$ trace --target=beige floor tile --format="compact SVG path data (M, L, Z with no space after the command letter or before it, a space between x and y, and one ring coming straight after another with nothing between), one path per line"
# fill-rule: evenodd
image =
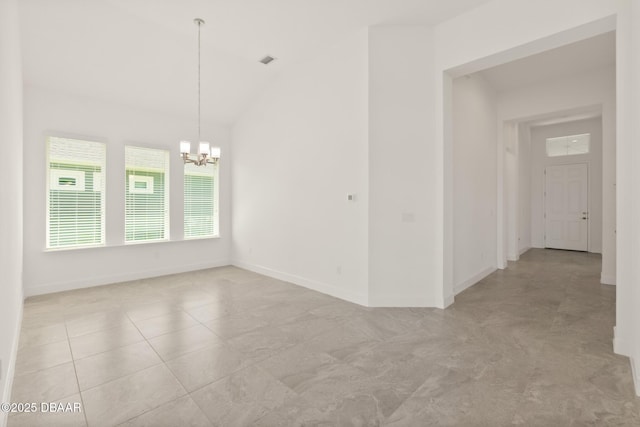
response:
M192 327L178 331L158 336L149 340L149 342L161 357L166 361L174 359L180 356L212 345L221 343L221 340L207 328L201 325L197 325Z
M129 307L124 307L129 318L133 321L138 321L167 314L176 311L180 311L180 308L172 300L164 299L163 300L152 302L151 303L135 304Z
M242 355L224 344L221 343L192 352L167 362L168 366L188 391L193 391L206 385L222 378L246 366L248 362L244 359Z
M165 365L158 365L85 391L81 392L84 403L89 426L114 426L126 421L185 395L186 392Z
M230 376L209 385L191 394L194 400L214 425L225 426L249 426L272 410L286 404L290 400L297 398L296 394L287 387L257 367L253 366L242 370Z
M289 336L293 337L299 341L307 341L324 332L337 329L343 326L341 322L331 319L327 319L308 314L291 322L280 325L279 328Z
M189 396L185 396L130 420L120 425L122 427L171 427L175 426L186 427L211 427L212 425L206 416Z
M53 343L55 342L67 340L67 335L64 323L59 323L35 328L22 328L19 343L19 348L30 347Z
M144 336L148 339L171 332L172 332L198 325L200 323L184 312L176 311L164 315L142 320L138 320L134 322L137 327Z
M71 338L76 337L117 327L124 326L129 323L129 320L125 313L119 310L114 311L102 312L79 316L67 320L66 324L68 335Z
M168 426L185 425L320 426L383 425L396 426L461 425L478 426L513 425L597 425L640 426L640 402L635 395L628 358L612 354L612 333L615 322L615 287L599 285L601 263L598 255L535 249L456 296L455 304L446 309L366 308L233 267L211 269L96 288L29 298L25 304L13 396L46 399L78 391L72 366L80 379L90 425ZM9 425L84 425L84 413L66 416L35 414L10 415ZM68 346L62 324L70 337Z
M63 324L65 320L63 312L55 311L48 311L43 313L23 313L22 328L39 328L46 327L50 326L54 324Z
M85 390L113 380L142 370L155 365L162 364L162 361L150 345L145 341L140 342L101 353L81 359L75 361L75 363L80 390Z
M225 339L232 338L236 336L244 334L263 327L268 326L268 323L247 312L244 312L208 321L203 324L217 335Z
M19 375L44 369L72 361L68 340L65 340L39 346L23 348L19 350L15 369L16 375Z
M131 344L145 340L133 323L125 323L113 328L72 338L69 338L74 359L79 359Z
M299 338L287 334L275 326L267 326L232 338L227 340L227 343L233 348L243 354L246 359L252 362L258 362L279 353L300 343Z
M15 376L14 380L11 398L13 402L51 402L79 392L73 363L69 362L61 365L22 375Z
M237 313L237 310L231 305L220 302L210 303L202 306L187 308L184 310L194 318L201 322L208 322L212 320L231 315Z
M71 319L96 313L116 311L120 308L120 304L115 301L96 301L98 302L84 303L79 302L75 303L70 302L65 304L63 307L65 319Z
M341 362L327 353L310 351L303 343L294 347L258 363L258 365L277 379L292 389L295 390L298 385L315 376L321 371L329 366Z

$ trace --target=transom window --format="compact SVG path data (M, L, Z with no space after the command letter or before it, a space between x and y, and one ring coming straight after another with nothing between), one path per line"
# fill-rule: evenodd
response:
M590 134L582 134L578 135L573 135L546 139L546 152L548 157L554 157L574 155L584 154L588 154L590 150Z

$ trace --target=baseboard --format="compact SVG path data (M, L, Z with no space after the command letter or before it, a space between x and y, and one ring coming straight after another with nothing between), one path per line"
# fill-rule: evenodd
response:
M497 270L497 267L491 266L479 272L468 279L454 286L454 296L462 292L491 274Z
M636 368L634 360L634 358L630 357L630 361L632 372L632 373L634 384L636 395L640 397L640 373Z
M532 248L528 246L528 247L521 248L519 251L519 256L521 256Z
M452 294L450 295L449 295L444 298L443 307L440 308L446 308L452 304L453 304L455 299L453 294Z
M336 286L320 282L310 279L276 270L266 267L238 260L233 260L231 264L238 267L280 280L286 281L312 290L354 303L364 306L368 306L368 300L367 296L363 294L359 294L344 290Z
M600 282L601 284L610 285L616 285L616 279L615 275L609 275L601 274L601 278Z
M518 250L517 254L509 254L507 257L508 261L514 261L512 262L518 261L521 256L529 250L532 248L530 247L523 247Z
M14 332L14 337L11 350L10 359L8 362L6 382L1 402L0 403L5 402L6 403L11 402L11 394L13 382L15 374L15 367L17 358L23 313L24 302L24 296L23 292L19 299L18 318L16 324L16 328ZM8 414L0 410L0 427L6 427L8 420Z
M619 338L617 333L617 329L614 325L613 351L617 354L629 357L631 356L631 348L627 342Z
M26 287L25 292L26 297L73 290L109 284L162 276L225 266L230 265L230 259L222 259L210 262L193 264L169 267L118 274L108 275L82 280L60 282Z
M418 307L423 308L439 306L430 299L421 295L379 295L371 294L369 297L369 307L402 307L406 308L411 307Z

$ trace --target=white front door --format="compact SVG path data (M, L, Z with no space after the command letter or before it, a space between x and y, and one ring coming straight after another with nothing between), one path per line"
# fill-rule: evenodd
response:
M583 251L588 250L588 170L588 164L571 164L567 165L547 166L545 172L545 247L550 248Z

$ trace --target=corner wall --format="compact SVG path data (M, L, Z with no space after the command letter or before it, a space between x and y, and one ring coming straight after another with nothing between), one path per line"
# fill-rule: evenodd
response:
M632 97L633 125L632 138L634 150L633 154L634 174L634 207L633 218L635 218L634 229L635 250L633 255L634 263L634 286L631 303L633 308L633 322L631 326L632 334L631 360L634 367L634 378L636 393L640 397L640 330L638 326L640 322L640 265L637 261L640 253L640 227L637 220L640 210L640 168L637 167L640 161L640 148L637 143L640 139L640 24L640 2L633 1L631 19L632 29L632 46L634 54L631 62L632 86L631 93Z
M496 93L478 72L474 74L456 79L453 83L453 198L454 206L453 229L454 253L454 293L458 293L469 287L496 270L497 234L496 206L497 202L497 114Z
M441 269L442 249L433 246L437 233L433 228L441 215L433 209L432 196L440 182L435 178L438 162L431 152L434 125L433 86L433 28L416 26L381 26L369 28L369 253L369 278L370 306L440 306L438 280L432 280L432 273Z
M362 30L328 50L316 54L313 60L297 65L283 76L255 101L234 126L232 178L233 188L233 261L236 265L364 305L368 303L368 166L369 159L367 117L368 95L368 36L366 30ZM354 195L356 200L348 201L348 194Z
M23 261L22 249L23 241L22 233L23 227L22 211L23 128L22 61L20 48L17 6L15 0L0 0L0 147L6 155L4 164L0 171L0 207L0 273L2 277L0 283L0 402L10 402L10 395L22 314L22 283ZM0 411L0 427L6 424L6 413Z
M531 224L531 171L532 167L531 156L531 138L530 127L521 123L518 127L518 181L519 185L518 194L519 199L518 226L518 257L532 247Z
M220 165L220 239L183 240L183 164L179 154L179 141L194 135L196 127L192 119L171 116L121 105L28 87L25 91L25 148L29 153L29 167L24 173L25 187L30 189L24 196L24 256L25 270L24 274L25 292L27 296L226 265L230 262L230 176L229 129L203 121L203 134L223 150ZM48 135L93 139L107 144L106 196L106 246L93 248L45 251L46 234L46 139ZM124 245L125 186L124 149L125 144L170 150L170 242Z

